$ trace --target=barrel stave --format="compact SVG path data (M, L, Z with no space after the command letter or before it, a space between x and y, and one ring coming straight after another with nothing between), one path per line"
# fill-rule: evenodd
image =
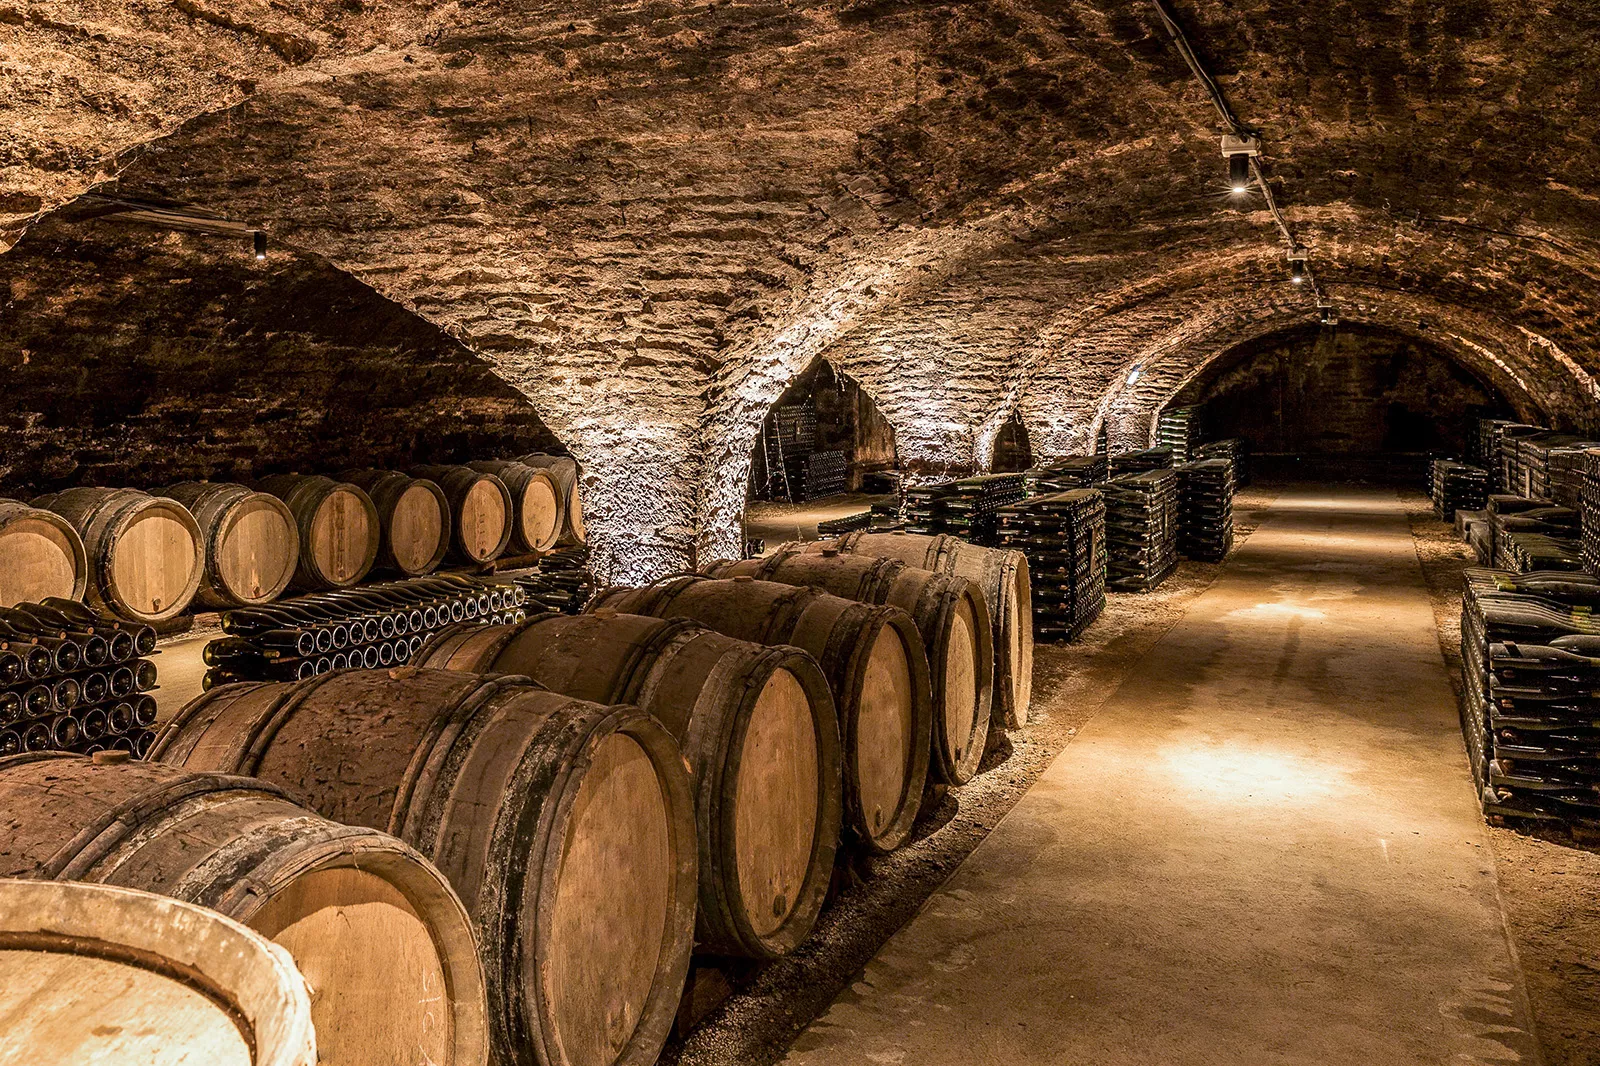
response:
M488 979L496 1058L506 1063L590 1066L653 1061L670 1026L692 945L696 859L691 791L678 747L661 726L635 707L596 705L531 686L523 679L404 668L329 674L308 682L216 689L190 704L167 728L154 754L196 765L208 757L284 784L328 816L391 829L431 857L460 893L474 916ZM609 852L594 841L611 830L619 850ZM214 731L225 739L206 743L195 737ZM649 968L628 961L650 958Z
M0 499L0 607L9 607L24 602L37 602L47 597L78 599L84 595L89 578L88 558L81 536L73 525L55 512L9 499Z
M0 760L0 824L6 831L0 845L0 876L84 880L157 892L219 911L282 943L320 993L313 1007L324 1062L354 1066L380 1066L416 1047L439 1062L475 1066L488 1058L483 976L466 913L444 879L412 849L384 833L333 823L301 807L273 785L225 774L199 773L148 763L105 764L69 755L32 755ZM321 890L331 882L365 886L359 897L333 898ZM449 1009L441 1014L426 1007L439 1001L441 989Z
M419 656L420 665L525 674L555 691L600 702L636 702L656 716L679 741L698 790L697 821L701 853L698 939L704 951L771 958L797 947L813 927L826 890L841 820L840 745L832 698L820 670L806 653L791 647L769 648L728 637L690 622L602 611L582 616L547 615L516 626L464 627L440 635ZM804 794L816 797L812 805L793 801Z
M742 578L724 580L687 575L666 580L648 589L607 589L590 601L589 613L607 609L666 617L687 617L734 638L764 644L789 644L809 652L818 662L833 694L843 746L845 823L854 838L873 851L888 852L908 841L919 809L928 768L933 720L927 654L913 621L898 608L857 603L816 590Z

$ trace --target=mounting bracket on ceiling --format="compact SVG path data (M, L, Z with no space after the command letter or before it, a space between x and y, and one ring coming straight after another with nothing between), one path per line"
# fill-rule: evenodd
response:
M1261 144L1259 136L1247 135L1224 134L1221 139L1221 151L1223 156L1229 158L1239 155L1250 157L1259 156L1261 152Z

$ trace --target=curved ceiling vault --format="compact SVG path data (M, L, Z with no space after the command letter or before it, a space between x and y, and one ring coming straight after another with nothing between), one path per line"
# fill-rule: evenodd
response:
M1239 213L1223 202L1215 117L1147 5L1099 2L557 4L181 0L155 24L141 6L85 20L71 3L42 1L0 28L30 62L4 71L25 121L0 177L8 228L114 172L123 191L162 194L265 225L275 238L307 247L459 337L530 398L588 466L601 552L630 577L681 565L691 550L729 551L759 418L792 377L820 353L864 384L894 422L908 458L970 462L1017 408L1042 455L1081 446L1100 417L1130 442L1199 365L1242 340L1316 315L1310 297L1287 283L1281 246L1259 202ZM1512 396L1566 424L1592 424L1600 350L1592 308L1600 303L1600 14L1583 5L1494 0L1418 5L1287 5L1271 0L1202 0L1176 12L1242 119L1263 129L1273 190L1344 319L1419 329ZM112 71L104 85L44 73L58 55Z

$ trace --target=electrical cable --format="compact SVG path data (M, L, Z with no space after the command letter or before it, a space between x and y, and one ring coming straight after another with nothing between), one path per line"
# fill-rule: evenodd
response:
M1260 137L1260 131L1243 123L1233 111L1222 91L1195 54L1182 28L1161 0L1150 0L1176 48L1208 95L1229 132L1238 137ZM1320 308L1329 303L1311 267L1308 254L1296 239L1269 186L1257 156L1249 157L1250 172L1265 201L1266 205L1283 241L1287 244L1290 254L1304 259L1304 287L1308 288Z

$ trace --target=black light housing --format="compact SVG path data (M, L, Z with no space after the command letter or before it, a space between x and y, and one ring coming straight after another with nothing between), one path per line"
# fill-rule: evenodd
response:
M1307 272L1307 265L1304 251L1296 248L1289 256L1291 279L1295 284L1302 284L1306 280Z
M267 257L267 238L263 231L257 230L253 232L253 246L254 256L256 260L265 260Z
M1242 153L1229 155L1229 182L1230 190L1233 195L1242 195L1249 191L1251 177L1249 161L1249 155Z

